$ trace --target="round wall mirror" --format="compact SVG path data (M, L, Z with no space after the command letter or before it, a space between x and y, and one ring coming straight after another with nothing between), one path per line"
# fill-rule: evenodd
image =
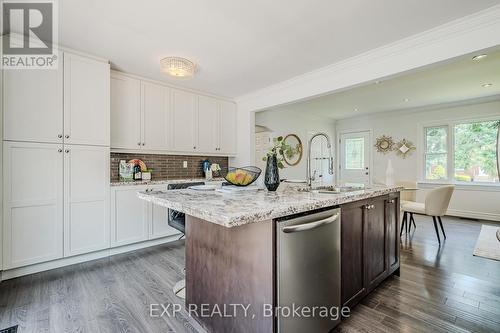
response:
M394 142L392 138L392 137L387 136L383 135L382 136L377 138L375 146L378 152L385 154L393 150L394 146Z
M289 134L284 138L284 142L285 146L282 154L284 158L285 163L290 166L295 166L301 161L303 152L303 148L302 143L300 139L297 135L293 134Z

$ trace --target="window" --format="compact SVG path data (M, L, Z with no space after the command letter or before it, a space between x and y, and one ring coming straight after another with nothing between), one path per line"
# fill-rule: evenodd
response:
M345 140L345 170L359 170L364 169L365 164L364 157L365 156L364 151L364 138L349 138Z
M425 148L424 155L425 179L433 181L448 181L474 183L499 183L498 159L497 157L499 149L498 142L499 138L500 120L488 120L486 121L458 122L444 126L428 127L424 128Z
M485 121L481 122L466 123L454 125L454 139L455 143L454 150L454 177L456 181L469 182L498 182L497 149L498 132L500 121Z
M447 174L448 146L447 141L448 143L447 127L430 127L425 129L425 176L427 180L444 180L448 178Z

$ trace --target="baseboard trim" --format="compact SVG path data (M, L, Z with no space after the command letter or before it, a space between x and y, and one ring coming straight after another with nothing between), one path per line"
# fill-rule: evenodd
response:
M474 219L493 221L495 221L500 222L500 214L488 213L483 212L469 211L452 209L448 209L447 214L447 215L452 216L465 218Z
M94 252L56 260L12 269L3 271L0 272L0 281L6 280L27 275L54 269L80 263L108 257L119 254L133 251L149 247L168 243L179 239L179 234L133 244L126 245Z

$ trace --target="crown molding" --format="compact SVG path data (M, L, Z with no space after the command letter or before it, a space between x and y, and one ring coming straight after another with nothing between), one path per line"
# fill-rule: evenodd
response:
M334 92L357 86L375 80L388 77L439 62L445 61L477 51L500 45L500 4L481 11L461 18L429 30L380 47L350 58L316 70L312 71L248 94L236 98L239 108L248 112L257 111L276 106L317 97Z

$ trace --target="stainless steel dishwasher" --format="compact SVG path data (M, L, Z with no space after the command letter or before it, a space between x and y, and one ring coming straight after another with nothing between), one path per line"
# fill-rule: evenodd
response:
M340 209L333 209L315 213L302 215L288 219L277 220L277 318L278 332L283 333L306 332L324 333L328 332L340 322L340 315L341 301L340 297L341 261L341 218ZM330 311L326 317L320 315L319 309L324 308L339 312L339 317L333 321ZM299 307L307 310L299 310L299 317L292 312ZM314 309L316 309L315 315L311 316Z

